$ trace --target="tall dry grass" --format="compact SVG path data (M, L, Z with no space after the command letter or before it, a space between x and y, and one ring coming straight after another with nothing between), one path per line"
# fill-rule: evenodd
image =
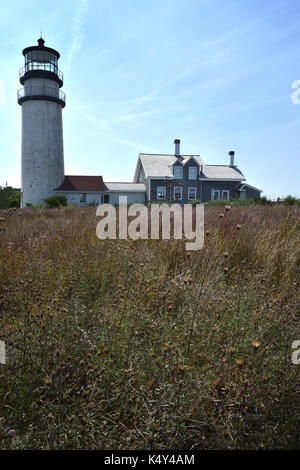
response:
M183 241L138 241L98 240L95 232L97 221L94 208L69 208L57 210L25 210L0 213L5 219L6 230L0 231L0 339L5 340L7 349L7 364L0 367L0 448L5 449L42 448L61 449L271 449L299 448L300 366L291 362L291 343L300 337L298 300L299 296L300 237L299 208L253 206L232 208L219 217L220 208L207 208L205 215L205 247L197 252L187 252Z

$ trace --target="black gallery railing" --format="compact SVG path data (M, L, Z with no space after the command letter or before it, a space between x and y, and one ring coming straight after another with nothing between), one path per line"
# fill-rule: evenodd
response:
M48 62L42 63L44 62L28 62L25 66L21 68L19 72L19 76L20 78L24 76L27 72L39 70L51 72L56 74L59 78L59 79L63 81L63 74L58 68L55 64Z
M22 88L18 90L18 100L22 99L22 98L38 96L45 97L50 97L55 98L65 103L66 101L66 96L64 92L57 88L54 88L42 86L28 86Z

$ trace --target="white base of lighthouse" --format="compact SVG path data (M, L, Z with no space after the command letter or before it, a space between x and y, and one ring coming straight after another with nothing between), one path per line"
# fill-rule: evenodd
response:
M25 207L29 204L35 205L43 202L44 199L53 196L54 190L61 185L64 179L63 127L62 126L62 108L60 104L56 102L45 100L33 99L22 102L22 143L21 184L21 207Z

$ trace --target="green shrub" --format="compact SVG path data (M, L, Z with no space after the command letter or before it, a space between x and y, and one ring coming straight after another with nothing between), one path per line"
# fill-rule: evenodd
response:
M66 196L61 195L57 195L46 199L45 200L46 207L50 208L54 208L66 206L67 204L67 200Z
M258 198L254 198L255 203L264 205L268 204L268 205L272 204L272 201L268 199L264 196L265 197Z
M211 207L220 206L225 206L226 204L230 204L230 201L222 199L217 199L217 200L206 202L207 206Z
M290 195L288 195L284 198L283 203L285 205L295 205L297 203L297 199L294 197Z
M0 208L4 209L13 208L19 208L20 206L20 189L14 188L9 186L1 187L0 185Z
M197 205L197 204L201 204L201 200L199 199L197 200L189 200L189 204L192 204L193 206L193 207Z

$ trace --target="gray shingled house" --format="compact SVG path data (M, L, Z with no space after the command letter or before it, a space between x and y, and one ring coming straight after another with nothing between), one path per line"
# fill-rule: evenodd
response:
M206 165L203 161L200 155L180 155L180 139L174 140L175 148L175 154L150 154L140 153L135 171L134 180L135 183L144 183L146 186L146 200L149 202L162 202L179 203L183 204L195 200L199 200L203 202L213 201L217 199L223 199L227 200L260 197L262 190L246 184L246 180L244 175L234 162L234 151L229 152L230 160L229 165Z

